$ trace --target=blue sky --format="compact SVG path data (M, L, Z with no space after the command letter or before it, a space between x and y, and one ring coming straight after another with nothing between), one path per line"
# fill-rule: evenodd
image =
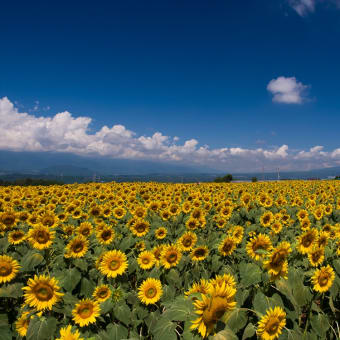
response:
M236 170L248 169L249 156L254 161L251 166L273 168L279 165L291 169L302 166L306 168L338 165L340 161L340 98L340 2L336 0L172 1L103 1L63 2L24 1L3 3L0 16L1 50L0 97L3 101L0 125L7 132L13 129L17 140L22 135L28 139L30 147L17 143L7 134L0 143L0 149L35 151L62 151L78 153L97 153L109 157L141 158L202 164L214 164L218 167L230 166ZM47 131L56 114L65 111L71 112L67 125L78 119L92 118L69 131L58 124L63 142L61 147ZM103 127L123 126L130 139L119 139L122 129L115 129L102 133L93 140L92 135L102 131ZM30 133L19 129L27 125L27 119L32 122L44 121L43 127ZM5 114L18 114L12 125L4 125ZM185 142L192 141L189 149L184 148ZM202 146L204 150L193 156ZM74 140L83 137L82 143Z

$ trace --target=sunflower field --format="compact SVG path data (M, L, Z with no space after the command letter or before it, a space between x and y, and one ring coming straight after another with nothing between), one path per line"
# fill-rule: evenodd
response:
M46 186L1 187L0 193L0 339L55 340L106 340L125 339L186 340L213 339L217 340L258 339L268 340L281 339L299 340L340 339L340 181L285 181L279 182L239 183L225 184L99 183Z

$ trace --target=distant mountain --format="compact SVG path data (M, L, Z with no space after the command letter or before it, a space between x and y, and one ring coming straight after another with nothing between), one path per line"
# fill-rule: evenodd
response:
M26 174L64 176L91 176L95 174L102 176L109 175L136 175L159 174L177 174L210 173L219 173L221 172L207 167L197 166L189 166L182 164L177 164L161 162L137 160L117 159L113 159L105 157L90 157L82 156L66 153L38 152L18 152L0 151L0 173L19 173Z

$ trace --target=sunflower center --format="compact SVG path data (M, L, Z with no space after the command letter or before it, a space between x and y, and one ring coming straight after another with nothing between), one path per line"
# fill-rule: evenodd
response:
M177 258L177 253L173 252L171 253L167 256L167 262L172 263L176 262Z
M6 217L2 219L2 222L6 225L10 225L14 224L15 220L15 217L11 216L6 216Z
M319 284L321 287L326 286L329 280L329 275L328 277L327 273L321 273L318 280Z
M138 233L143 233L145 230L145 226L143 225L138 225L136 229Z
M48 242L49 240L49 234L47 232L40 230L42 231L38 231L36 235L36 238L35 238L37 242L42 244Z
M280 323L278 319L276 318L272 319L274 320L269 320L267 324L265 330L266 328L267 333L269 333L272 337L272 335L277 334L277 332L279 328Z
M192 239L188 238L186 240L185 238L182 242L182 244L186 247L190 247L192 243Z
M279 251L280 252L277 252L273 255L271 263L273 266L278 267L282 265L285 259L285 257L283 253Z
M24 235L24 234L20 232L15 232L17 233L12 234L12 239L15 241L17 241L21 239Z
M84 244L80 241L78 241L74 243L72 247L72 251L75 253L79 253L80 252L84 249Z
M98 296L101 298L104 298L108 296L108 291L107 289L103 289L98 292Z
M49 285L44 283L38 283L33 289L33 291L36 297L39 301L49 301L53 296L54 292L53 288Z
M117 270L120 266L120 261L118 260L113 260L115 259L111 260L110 265L109 263L109 268L114 271L115 270Z
M156 297L157 291L155 288L149 288L146 293L146 296L149 298L153 298L155 295Z
M197 249L194 254L194 255L198 257L202 257L205 256L205 249Z
M143 265L144 264L148 264L150 262L149 258L144 257L142 260Z
M314 240L313 236L312 235L308 235L306 236L302 239L302 243L305 248L306 246L306 248L310 246Z
M102 239L106 241L106 240L110 239L111 235L111 231L107 230L105 230L104 232L103 230L102 236L101 234Z
M226 252L230 252L232 248L232 244L229 242L225 242L227 243L224 243L223 247L223 251Z
M93 306L91 304L87 303L82 306L80 306L78 310L78 314L82 319L86 319L90 317L93 313Z
M12 268L11 264L6 262L2 262L1 264L0 262L0 276L4 276L5 277L12 273L13 268Z

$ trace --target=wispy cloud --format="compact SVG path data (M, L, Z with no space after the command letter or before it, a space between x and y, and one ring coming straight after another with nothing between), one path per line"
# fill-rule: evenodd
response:
M288 77L280 76L279 78L273 79L269 82L267 86L267 90L273 94L273 102L289 104L299 104L303 103L306 99L305 95L307 90L308 86L301 83L297 81L295 77Z
M228 169L228 171L256 171L265 166L266 170L271 170L277 167L288 170L314 168L324 165L330 166L340 164L340 148L326 152L322 146L316 146L306 150L290 150L287 144L270 148L248 148L236 147L210 148L206 145L200 146L198 139L189 139L179 144L179 138L167 136L157 132L149 136L144 135L140 136L119 123L110 127L104 126L94 133L90 133L89 129L92 119L84 116L74 117L67 111L58 113L51 117L44 117L19 111L8 98L4 97L0 101L0 149L14 151L38 151L43 152L47 151L72 153L82 155L99 155L112 158L141 159L184 163L191 164L204 165L218 169Z
M289 5L295 10L297 14L303 17L314 12L316 10L316 6L319 4L329 5L331 7L335 8L340 9L340 0L287 0Z

